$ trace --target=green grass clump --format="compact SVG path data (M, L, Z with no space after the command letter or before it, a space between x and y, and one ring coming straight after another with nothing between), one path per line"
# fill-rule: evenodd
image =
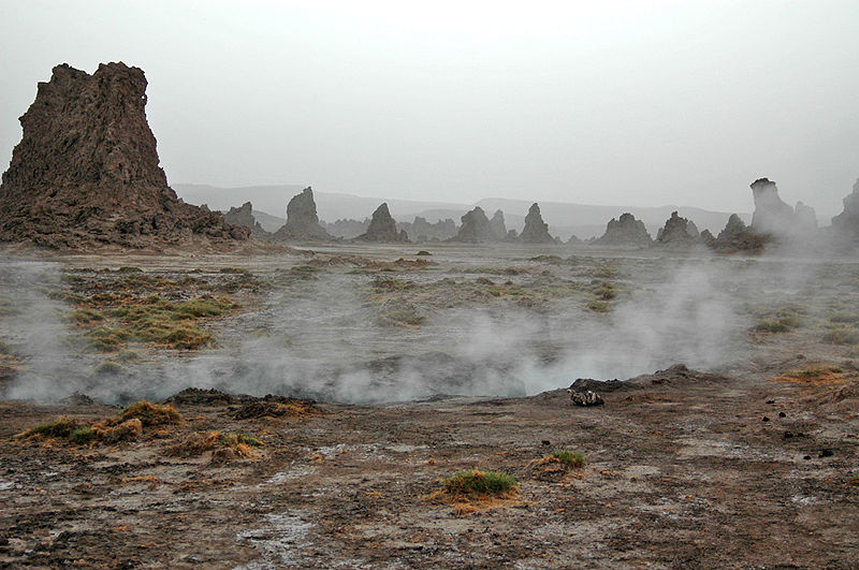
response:
M511 474L501 471L486 471L478 469L458 472L444 481L444 490L448 493L454 495L498 495L516 491L518 483L516 478Z
M418 327L425 323L426 317L418 313L416 309L408 308L386 311L380 314L379 319L379 324L386 326Z
M93 426L85 426L75 429L69 436L69 440L73 443L80 445L84 445L89 443L96 439L97 435L96 431Z
M73 322L87 324L104 320L104 316L100 311L86 307L75 310L71 313L70 317Z
M829 320L834 323L849 324L854 324L859 323L859 314L849 313L845 313L841 312L835 314L831 316Z
M586 456L582 453L564 449L557 449L551 455L551 457L566 466L576 468L584 467L587 463Z
M230 447L235 447L242 444L254 447L263 447L264 443L259 439L249 435L239 432L237 433L221 433L221 443Z
M117 273L133 274L131 273L143 273L143 270L141 268L132 266L123 266L116 270Z

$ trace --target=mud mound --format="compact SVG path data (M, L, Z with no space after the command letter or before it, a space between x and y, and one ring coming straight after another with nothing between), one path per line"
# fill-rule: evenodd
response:
M8 170L3 174L0 194L0 240L22 242L54 248L81 248L111 244L134 248L188 243L195 234L210 240L243 240L249 236L249 230L228 225L221 214L183 203L168 185L164 171L160 168L155 139L148 125L145 113L147 81L141 69L120 63L103 64L91 75L65 64L55 67L49 83L39 83L36 99L20 120L23 130L22 140L16 147Z
M676 364L667 369L658 371L652 374L639 376L628 380L626 382L644 386L666 384L680 385L704 383L723 382L727 381L726 377L714 374L703 372L688 368L685 364Z
M203 389L193 388L187 388L163 401L164 404L168 404L182 406L210 406L233 405L252 398L249 396L240 396L226 393L216 389Z
M238 420L274 417L312 415L320 413L314 401L278 396L267 395L267 396L246 403L233 413L233 417Z
M640 385L634 384L616 379L612 380L603 381L591 379L579 378L568 389L577 392L582 392L591 391L599 393L603 393L619 391L628 391L641 389Z

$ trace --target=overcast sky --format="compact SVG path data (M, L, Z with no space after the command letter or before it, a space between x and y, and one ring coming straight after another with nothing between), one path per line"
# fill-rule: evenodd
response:
M750 182L764 175L777 181L783 200L808 202L824 214L836 214L859 174L859 0L759 1L480 1L231 1L3 0L0 4L0 160L4 170L21 135L18 119L34 99L37 81L48 81L52 66L64 62L93 73L99 62L120 61L143 68L149 81L147 114L159 145L160 158L171 183L206 183L215 185L312 184L316 190L373 196L468 202L489 196L618 205L678 204L733 211L751 211Z

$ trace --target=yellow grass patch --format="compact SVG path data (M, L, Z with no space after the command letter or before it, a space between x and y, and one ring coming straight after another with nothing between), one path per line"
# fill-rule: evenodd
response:
M832 365L814 365L804 369L792 371L780 376L770 379L776 382L784 382L797 384L826 385L838 384L843 382L850 376L842 368Z

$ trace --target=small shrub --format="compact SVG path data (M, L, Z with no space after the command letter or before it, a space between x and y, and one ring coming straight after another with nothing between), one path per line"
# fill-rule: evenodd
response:
M23 437L31 437L36 435L49 438L66 438L70 437L72 433L82 426L77 420L66 417L60 417L58 419L39 425L20 434Z
M473 469L457 473L444 481L444 489L446 493L453 495L499 495L516 492L518 484L516 478L512 475L502 471L485 471L478 469Z
M217 431L205 433L193 433L183 441L166 449L165 453L169 456L178 457L194 457L212 451L212 462L221 463L241 458L255 459L260 456L253 448L264 447L263 442L257 438L241 433L224 433Z
M87 324L104 320L104 315L99 311L89 308L82 308L76 310L71 313L70 317L73 322Z
M591 301L587 306L591 311L599 313L605 313L609 312L610 308L610 303L603 301Z
M141 268L132 266L123 266L116 270L117 273L131 274L134 273L143 273L143 270Z
M101 442L107 444L113 444L136 439L142 435L144 423L138 418L133 418L122 422L115 426L111 426L106 422L93 426L95 433L95 437Z
M72 432L69 437L71 442L80 445L84 445L89 443L95 439L97 435L97 433L93 426L85 426L77 429Z
M822 340L828 344L843 345L850 345L859 344L859 331L840 328L829 331L824 335Z
M579 452L564 449L560 449L553 452L550 457L567 467L578 468L584 467L587 463L586 456Z
M119 412L120 421L124 421L136 418L140 420L143 426L149 426L167 424L175 424L183 421L183 417L172 405L160 405L145 401L140 401L125 408Z

